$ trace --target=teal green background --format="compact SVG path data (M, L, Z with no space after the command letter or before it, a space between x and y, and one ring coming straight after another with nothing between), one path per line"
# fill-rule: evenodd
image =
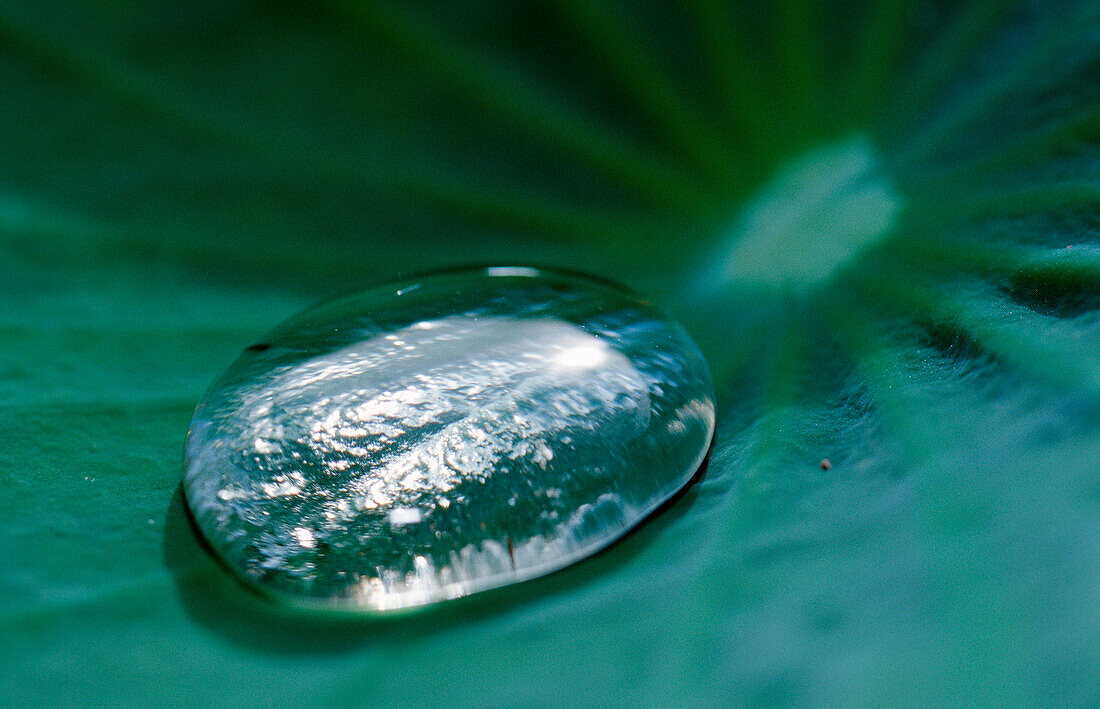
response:
M942 2L783 0L775 3L663 2L257 2L138 3L0 2L0 657L0 699L5 705L310 706L622 706L1087 704L1100 701L1100 318L1100 9L1087 0ZM243 347L287 316L321 299L430 268L471 263L537 264L573 268L627 283L682 319L712 362L720 401L718 438L703 479L667 510L606 552L539 581L382 621L303 617L245 592L198 545L178 497L183 439L194 402ZM727 256L742 207L798 154L854 136L864 137L905 208L885 236L824 281L773 287L703 278ZM835 236L828 220L785 236L791 253Z

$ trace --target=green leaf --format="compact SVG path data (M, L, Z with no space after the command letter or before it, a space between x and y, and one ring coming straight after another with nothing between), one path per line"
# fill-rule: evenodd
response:
M0 415L0 503L5 553L0 578L0 697L5 705L414 705L1091 704L1100 689L1100 243L1100 9L1087 0L942 2L571 2L251 2L139 3L51 1L0 4ZM320 620L275 607L241 588L195 540L178 493L183 435L201 391L255 337L309 303L427 268L489 262L560 266L624 281L681 318L706 350L721 396L719 437L702 480L667 510L606 552L545 578L389 621Z

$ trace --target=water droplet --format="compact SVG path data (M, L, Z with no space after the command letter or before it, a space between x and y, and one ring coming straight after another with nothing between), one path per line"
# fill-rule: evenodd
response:
M496 268L434 274L350 296L306 311L269 334L261 347L250 347L210 389L196 409L187 441L185 492L200 530L233 571L262 590L299 605L368 611L408 607L461 596L548 573L601 549L630 529L691 479L707 451L714 429L714 392L701 354L683 331L638 298L614 286L584 277L526 268Z

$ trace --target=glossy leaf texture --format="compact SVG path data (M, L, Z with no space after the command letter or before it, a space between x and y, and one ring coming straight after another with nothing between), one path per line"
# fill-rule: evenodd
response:
M4 2L0 10L0 322L0 506L5 542L0 581L0 695L6 704L313 705L640 705L975 703L1088 704L1100 693L1100 461L1100 11L1093 2L716 2L324 2L313 5L261 1L224 3ZM278 321L318 300L431 268L472 263L535 264L583 271L625 282L683 320L713 367L720 408L717 441L702 481L650 523L600 555L546 578L389 622L326 620L282 610L245 591L198 546L178 496L182 441L194 402L230 359Z

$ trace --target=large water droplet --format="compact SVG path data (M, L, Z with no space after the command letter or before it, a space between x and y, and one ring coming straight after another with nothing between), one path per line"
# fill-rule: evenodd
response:
M636 297L616 287L584 277L530 269L494 268L430 275L337 300L302 313L247 350L212 387L197 407L188 436L185 491L200 530L232 569L259 588L300 605L383 611L452 598L551 572L599 550L626 532L689 481L706 454L714 428L714 394L704 360L684 332Z

